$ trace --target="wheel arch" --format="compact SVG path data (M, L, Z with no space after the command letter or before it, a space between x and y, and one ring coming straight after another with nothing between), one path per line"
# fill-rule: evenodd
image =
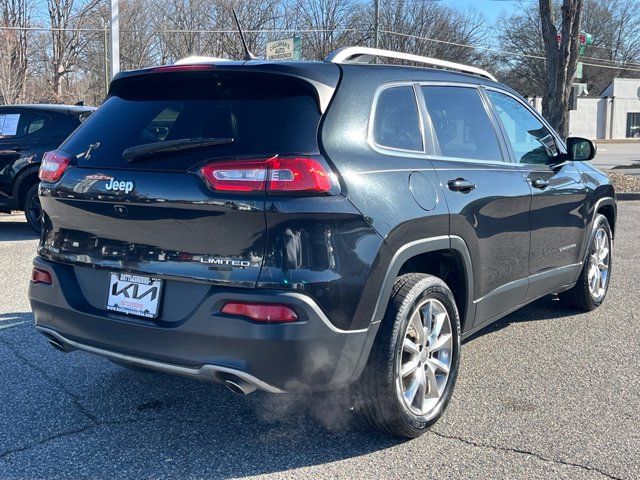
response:
M15 183L14 190L14 204L17 209L22 209L25 197L28 189L39 181L38 177L39 165L28 167L20 173Z
M410 272L431 274L445 281L454 294L460 315L462 328L472 325L475 312L473 300L473 271L468 247L461 237L445 235L437 237L417 240L409 243L399 248L392 258L387 269L375 308L372 321L377 323L384 315L395 280L399 275Z
M454 294L460 314L462 333L473 325L475 314L475 305L473 301L473 272L470 254L467 246L463 239L457 236L443 235L409 242L398 248L388 264L386 272L380 288L371 319L368 334L355 370L353 380L357 379L362 372L368 360L371 350L390 299L393 286L399 274L411 271L415 273L427 273L439 276L435 271L420 271L420 267L425 265L438 265L433 263L437 259L447 258L448 266L456 266L462 269L457 276L459 283L455 286L455 290L448 284Z
M615 238L615 230L617 214L617 210L616 205L613 199L609 198L604 198L600 203L596 205L594 217L595 219L595 215L601 214L606 217L610 226L612 233Z

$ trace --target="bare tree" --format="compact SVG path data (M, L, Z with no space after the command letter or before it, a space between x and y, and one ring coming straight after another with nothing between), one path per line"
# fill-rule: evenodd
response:
M296 0L291 7L296 28L308 32L302 33L305 59L323 59L333 50L339 47L348 45L353 36L350 29L355 29L357 22L358 14L362 14L362 8L358 1L352 0Z
M125 70L136 69L153 65L156 61L154 51L158 36L153 30L153 10L158 6L157 2L148 0L120 0L120 17L121 39L120 54L121 68Z
M542 31L538 7L523 7L521 11L505 19L497 41L504 53L499 55L497 64L501 71L499 72L501 80L520 92L527 95L542 95L545 90L546 82L546 66L543 53L542 38Z
M215 3L210 0L165 0L152 3L147 7L155 10L154 14L150 15L153 19L151 25L157 32L159 40L158 49L161 63L167 63L189 55L202 54L200 42L201 36L200 31L210 29L215 11Z
M87 0L83 2L76 2L76 0L47 0L48 14L50 23L52 46L49 59L50 70L50 84L52 92L56 101L61 101L63 97L63 80L74 71L81 54L87 43L87 39L83 37L82 32L73 28L80 28L101 0Z
M614 77L638 77L637 64L640 60L640 3L635 0L584 0L582 30L592 35L593 45L585 47L584 57L579 60L585 63L582 79L576 81L587 83L590 93L599 94L611 81ZM521 11L505 19L498 38L500 47L505 53L498 56L498 64L501 68L500 79L522 93L542 95L545 91L547 74L542 37L542 27L539 8L523 6ZM608 67L592 66L587 64L600 64ZM556 13L561 6L556 3ZM614 68L617 66L626 67L630 69Z
M30 20L31 6L29 0L0 0L0 26L7 28L0 31L0 99L3 103L11 104L23 101L25 94L28 64L28 30L19 30L19 28L28 26Z
M580 37L583 4L583 0L564 0L561 9L561 16L560 31L556 28L553 4L552 0L539 0L540 14L543 43L546 59L546 85L542 105L543 114L549 123L565 138L568 133L568 105L571 89L579 58ZM558 42L558 34L562 35Z
M382 43L383 48L402 51L465 63L479 63L485 56L483 51L467 47L462 45L475 45L484 43L487 35L485 20L482 15L473 10L461 11L441 4L435 1L424 1L388 0L381 3L381 23L383 28Z
M593 38L593 45L586 48L584 63L596 63L616 65L629 68L633 70L594 67L588 65L584 65L582 81L588 83L590 91L599 94L611 81L615 77L639 77L638 73L631 71L639 69L636 63L640 62L640 3L636 0L585 0L585 5L582 24L583 30L591 34Z

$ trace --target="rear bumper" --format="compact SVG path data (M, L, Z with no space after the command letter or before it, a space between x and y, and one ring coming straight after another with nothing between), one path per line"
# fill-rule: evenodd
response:
M30 284L29 294L37 329L69 350L79 349L119 361L176 374L216 381L224 381L226 374L234 375L260 389L273 392L285 392L339 388L355 381L363 368L375 333L374 328L354 331L341 330L335 327L311 298L297 293L269 290L210 287L203 299L196 304L181 318L170 321L139 319L98 308L84 297L85 287L78 287L73 267L36 258L33 265L51 272L54 285ZM270 302L288 304L298 312L300 321L288 324L258 324L245 319L221 314L222 305L229 300Z

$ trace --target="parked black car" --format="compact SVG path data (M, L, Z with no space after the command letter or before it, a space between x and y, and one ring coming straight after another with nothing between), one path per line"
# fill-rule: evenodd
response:
M395 435L416 437L439 418L451 397L459 365L461 340L503 316L547 294L556 294L578 309L591 310L603 303L609 286L616 213L615 193L606 175L584 161L595 156L592 141L571 137L566 144L522 97L481 70L420 57L353 47L335 52L326 62L233 61L176 65L123 73L114 78L105 104L57 150L46 155L40 172L44 230L29 290L37 328L57 348L66 352L78 349L107 357L115 362L225 383L234 392L246 394L258 388L272 393L350 388L357 408L374 426ZM376 55L413 61L446 69L364 64L360 61Z
M41 209L37 194L38 172L43 153L58 147L71 132L95 109L88 107L60 105L18 105L14 106L0 106L0 213L8 213L12 210L23 210L29 225L39 233Z

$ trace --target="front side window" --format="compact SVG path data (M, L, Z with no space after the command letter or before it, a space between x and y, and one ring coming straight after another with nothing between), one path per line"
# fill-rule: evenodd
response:
M406 85L386 88L378 95L375 111L373 127L373 139L377 145L388 148L419 152L423 152L423 146L419 115L413 87Z
M493 161L503 161L496 133L478 91L474 88L446 86L423 86L422 91L433 128L436 139L436 152L441 156L445 157Z
M535 115L519 102L510 96L494 91L488 91L487 93L498 116L505 130L515 156L516 162L526 164L536 164L545 165L558 155L558 151L555 140L551 132Z

